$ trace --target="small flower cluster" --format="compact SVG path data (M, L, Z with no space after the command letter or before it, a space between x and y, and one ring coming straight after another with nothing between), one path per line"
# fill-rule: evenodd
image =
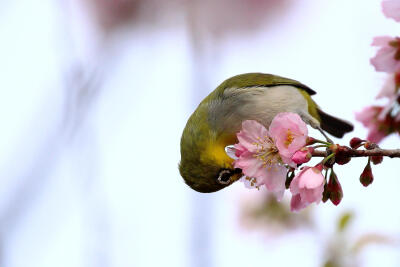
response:
M349 163L352 156L362 155L368 157L368 162L360 177L361 184L368 187L373 181L371 162L376 165L382 162L383 156L377 154L378 145L369 141L354 137L350 142L350 147L334 144L309 137L307 127L298 114L291 113L279 113L272 121L268 130L261 124L254 120L247 120L243 122L241 131L237 133L238 143L233 146L234 167L241 169L244 175L240 180L249 188L259 188L264 185L268 191L274 194L278 201L282 199L285 189L289 189L292 195L291 202L291 211L298 211L313 203L325 202L329 200L335 205L339 204L343 197L343 191L338 178L333 169L335 164L342 165ZM309 162L312 157L317 155L325 158L313 167L307 166L298 169L304 163ZM323 147L326 151L316 150ZM373 153L365 155L369 151Z
M322 199L322 194L324 190L325 179L321 172L322 168L321 163L314 167L305 167L294 176L294 171L298 165L307 162L311 159L314 148L308 146L311 140L316 140L308 137L307 125L303 122L299 115L292 113L280 113L273 119L268 130L263 125L256 121L252 120L247 120L242 123L242 129L237 135L239 143L234 146L236 159L234 165L235 168L240 168L245 176L241 180L247 187L254 188L258 188L263 185L280 200L283 196L285 189L289 188L292 194L291 207L291 211L297 211L304 208L312 203L319 203Z
M388 100L386 105L382 106L370 106L366 107L360 112L356 114L356 119L362 123L369 131L367 139L378 144L384 137L393 133L400 133L400 94L399 90L400 86L400 37L380 36L374 38L372 45L379 47L377 53L370 61L377 72L384 72L389 74L387 80L376 98L385 98ZM400 0L384 0L382 3L382 9L385 16L393 19L398 22L400 22Z

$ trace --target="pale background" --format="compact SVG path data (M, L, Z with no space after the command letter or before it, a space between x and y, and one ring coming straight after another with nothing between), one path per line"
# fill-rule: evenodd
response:
M277 236L243 229L238 222L239 199L262 193L245 189L240 183L215 194L200 194L189 189L182 180L178 171L180 137L186 121L200 100L226 78L243 72L267 72L299 80L319 92L314 98L327 112L354 122L354 113L372 102L386 76L375 72L369 61L375 50L370 46L373 36L400 33L400 25L383 17L378 0L342 0L330 1L312 0L292 1L281 11L269 15L273 17L253 31L241 30L227 34L218 33L205 41L198 41L188 25L183 11L165 1L157 12L148 12L115 36L105 45L82 1L32 0L2 0L0 7L0 265L9 267L36 266L97 266L101 267L126 266L321 266L324 258L324 246L333 230L337 215L349 210L355 211L356 216L350 235L355 237L365 232L380 232L398 240L400 220L398 189L399 183L398 159L388 160L373 169L375 181L369 188L362 187L358 179L366 160L357 159L350 164L336 169L344 190L344 199L337 208L327 202L314 208L318 229L292 232ZM399 246L370 246L360 255L360 266L400 266ZM367 131L355 121L355 132L339 142L344 144L353 136L365 137ZM382 147L399 148L399 136L393 136L384 140ZM85 83L94 72L94 89ZM154 22L152 16L157 16L159 21Z

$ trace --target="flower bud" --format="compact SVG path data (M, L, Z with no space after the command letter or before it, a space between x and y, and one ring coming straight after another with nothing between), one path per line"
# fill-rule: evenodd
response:
M364 145L365 149L370 150L377 148L378 148L378 145L375 143L374 143L367 141Z
M374 178L373 177L372 171L370 163L370 160L368 160L368 162L364 170L360 176L360 182L366 187L372 183Z
M340 183L335 173L332 168L328 184L327 185L327 189L329 192L329 198L333 204L337 206L341 201L343 197L343 191Z
M348 163L349 161L350 163L351 158L349 155L351 148L350 148L346 146L340 146L338 145L335 155L335 162L340 165L343 165Z
M308 162L312 158L312 154L314 150L314 148L310 147L303 147L303 148L295 152L291 159L294 163L298 164L302 164Z
M306 142L306 146L313 145L313 144L317 143L317 140L312 137L308 136Z
M349 143L351 148L356 149L360 147L365 140L363 140L357 137L353 137L350 141Z
M329 198L330 200L330 192L327 187L327 184L325 184L324 187L323 195L322 200L324 204Z
M383 156L371 156L370 158L374 165L378 165L378 164L382 163L383 159Z

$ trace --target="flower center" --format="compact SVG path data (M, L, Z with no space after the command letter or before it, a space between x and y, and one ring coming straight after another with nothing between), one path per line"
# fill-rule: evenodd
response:
M286 148L288 148L288 147L293 141L295 137L293 132L289 129L287 131L286 139L284 143Z
M270 165L272 165L280 163L281 159L280 158L279 151L275 145L271 137L267 136L263 136L265 137L263 138L258 137L259 142L252 143L257 147L256 153L252 156L263 162L263 166L264 168Z

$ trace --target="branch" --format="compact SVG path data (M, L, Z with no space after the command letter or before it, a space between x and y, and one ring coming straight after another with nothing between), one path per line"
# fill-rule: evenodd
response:
M369 150L365 150L351 149L350 147L350 149L340 152L344 154L341 155L343 155L351 157L358 157L379 156L383 156L393 158L400 158L400 149L385 149L377 148ZM330 154L326 151L315 150L312 154L313 157L326 157Z

